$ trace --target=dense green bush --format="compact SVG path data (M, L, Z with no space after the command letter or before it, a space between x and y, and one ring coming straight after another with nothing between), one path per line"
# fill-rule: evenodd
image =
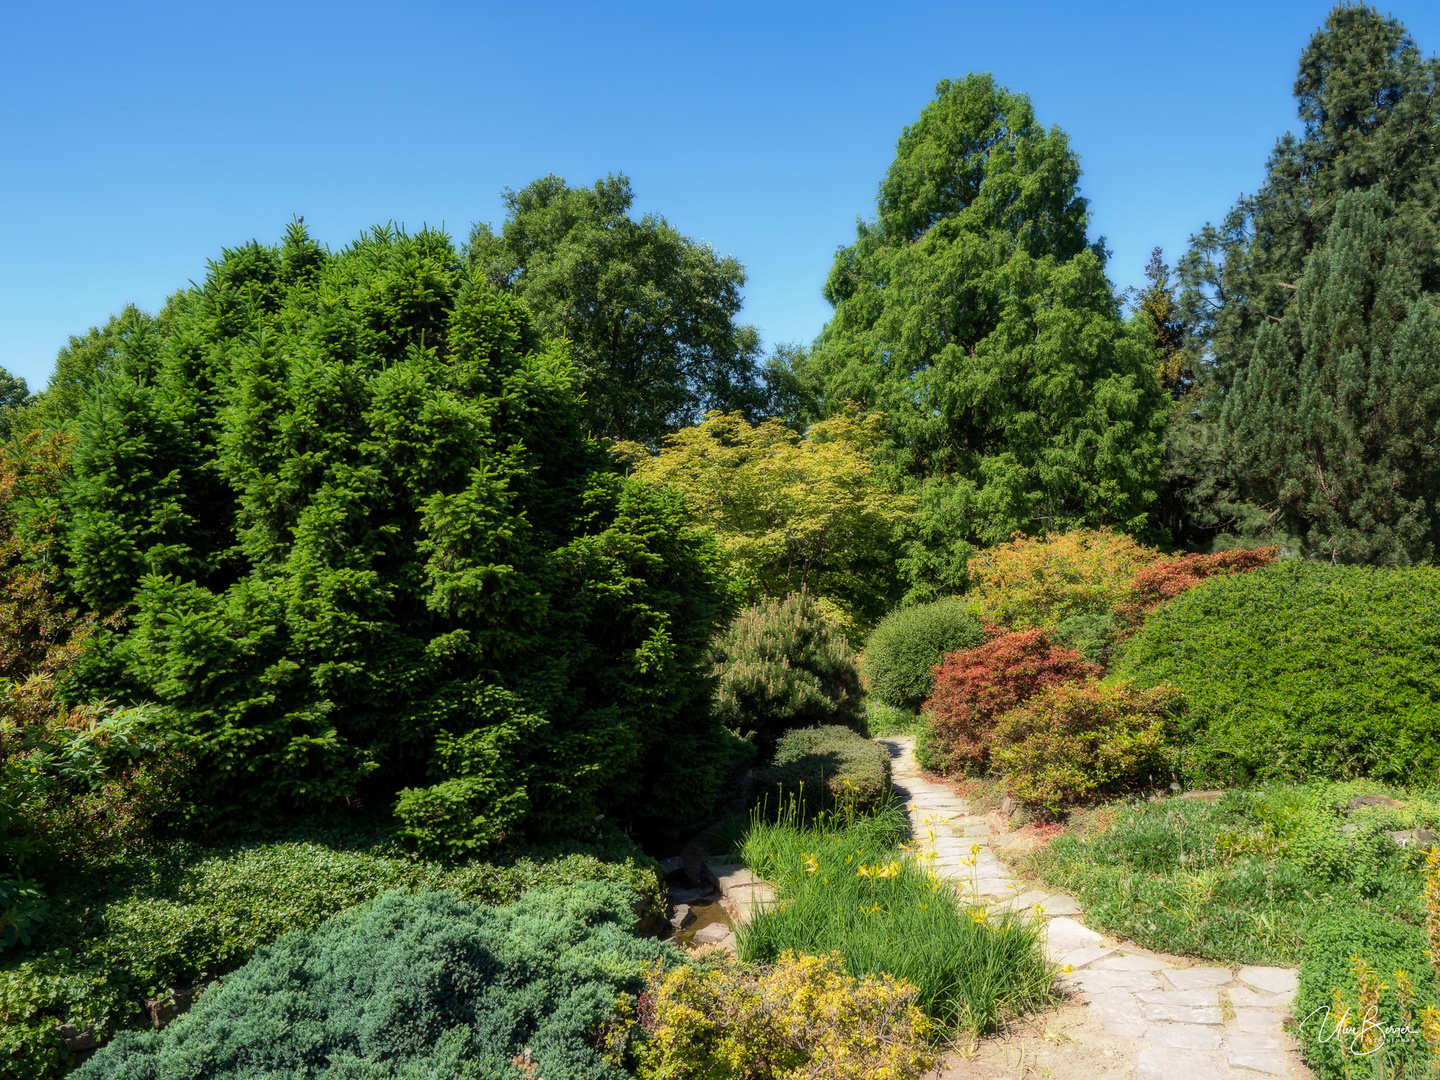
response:
M57 1076L66 1056L54 1027L63 1020L103 1035L132 1017L145 997L160 997L230 971L290 931L313 929L335 914L389 890L446 890L470 901L505 904L538 887L571 887L587 881L607 881L627 888L648 913L659 913L664 896L654 862L621 835L606 835L560 847L519 849L488 862L449 866L415 862L370 830L312 830L291 840L212 847L176 843L158 852L95 865L53 900L49 914L34 934L34 947L0 963L0 1010L9 1018L0 1028L0 1058L21 1054L31 1077Z
M1440 979L1427 958L1425 930L1385 912L1362 909L1333 911L1310 933L1302 955L1299 989L1292 1010L1299 1023L1298 1034L1308 1064L1319 1080L1340 1080L1376 1076L1405 1080L1427 1080L1432 1074L1426 1036L1440 1037L1440 1029L1432 1018L1428 1033L1423 1011L1440 1007ZM1349 1033L1337 1033L1337 1026L1354 1029Z
M715 714L731 731L754 740L768 759L777 740L789 729L835 723L865 733L859 674L845 638L832 630L815 602L806 593L793 593L782 599L767 599L739 614L723 634L717 637L713 651L716 680Z
M176 294L162 319L126 335L73 421L72 473L41 512L58 514L58 553L72 595L91 611L126 613L126 630L98 636L68 692L155 701L168 710L177 746L194 754L205 784L196 801L212 827L364 800L395 800L411 841L425 854L448 858L604 812L669 828L701 812L723 775L723 729L710 717L707 649L723 609L714 543L690 522L682 497L616 475L605 450L586 436L578 374L561 345L542 341L522 306L473 278L444 234L377 229L337 254L320 249L296 223L278 249L252 244L223 253L202 284Z
M616 1020L618 996L641 992L647 966L672 964L678 958L669 945L634 937L628 930L633 894L616 884L591 883L570 888L534 890L513 905L497 908L474 904L445 893L387 894L335 917L316 930L289 934L198 1000L193 1012L161 1032L123 1033L76 1074L77 1080L158 1080L203 1075L217 1080L266 1074L345 1078L442 1076L478 1080L530 1072L555 1080L623 1079L623 1047L612 1047L613 1061L597 1048L597 1035Z
M888 748L839 725L789 730L777 743L772 767L757 772L752 779L753 800L766 807L771 815L779 813L794 800L808 817L844 805L862 813L873 811L890 801L891 763Z
M888 706L915 711L929 697L933 686L932 668L953 650L976 647L986 639L980 621L967 614L962 603L952 598L901 609L890 614L871 633L865 645L863 666L870 694Z
M1287 562L1245 574L1210 579L1157 609L1129 645L1117 671L1144 685L1168 684L1183 693L1189 707L1187 727L1196 742L1185 763L1197 782L1234 783L1254 777L1339 778L1369 776L1401 783L1434 784L1440 773L1440 570L1429 566L1383 569Z
M1168 784L1172 780L1176 719L1182 709L1178 695L1163 688L1144 690L1126 682L1106 684L1092 683L1052 685L997 720L991 736L991 761L1003 773L1010 794L1050 815L1103 795L1115 795Z

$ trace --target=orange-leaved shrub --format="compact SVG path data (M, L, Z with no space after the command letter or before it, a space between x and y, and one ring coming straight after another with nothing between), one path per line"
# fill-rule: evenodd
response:
M995 721L1045 688L1099 677L1101 670L1072 649L1061 646L1047 629L1033 629L1000 634L977 648L951 652L936 667L934 692L923 708L929 724L926 737L917 743L917 755L923 767L944 774L981 771L988 765L992 731Z
M1138 626L1144 616L1161 604L1196 586L1208 577L1249 572L1273 563L1279 552L1278 545L1255 548L1239 548L1208 554L1186 554L1162 557L1139 571L1131 582L1128 594L1115 610L1122 621L1130 626Z
M1053 815L1099 797L1133 792L1171 780L1177 719L1184 705L1179 694L1167 687L1141 688L1128 681L1109 683L1089 682L1050 686L998 719L992 733L992 763L1005 774L1009 793L1032 807Z

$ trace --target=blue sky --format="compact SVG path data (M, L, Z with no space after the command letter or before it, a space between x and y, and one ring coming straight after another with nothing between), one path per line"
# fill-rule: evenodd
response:
M915 119L939 79L983 70L1032 97L1040 120L1064 128L1081 158L1094 226L1114 251L1109 273L1120 287L1137 283L1150 248L1160 243L1173 262L1189 235L1259 183L1273 140L1295 122L1291 87L1298 55L1331 6L1328 2L1217 2L1205 5L1032 3L630 4L346 3L11 3L0 20L8 55L0 71L0 195L6 228L0 248L0 363L41 389L60 345L131 301L154 311L171 291L204 276L207 258L250 238L274 243L293 214L303 214L315 238L338 248L374 222L443 225L461 242L475 220L502 221L500 192L552 171L579 185L614 171L631 176L640 213L653 211L748 266L744 320L758 326L766 343L810 340L829 315L819 291L836 247L852 239L856 216L867 216L902 127ZM1440 46L1440 5L1405 0L1394 10L1427 54Z

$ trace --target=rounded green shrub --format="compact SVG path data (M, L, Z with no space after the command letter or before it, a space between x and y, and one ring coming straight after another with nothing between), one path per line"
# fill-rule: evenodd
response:
M806 816L844 806L865 814L884 806L890 798L892 766L887 745L870 740L846 728L835 725L791 730L780 739L775 750L773 766L754 775L752 783L754 801L776 814L792 801L797 802Z
M930 696L933 685L932 669L949 651L978 647L986 638L981 622L966 612L959 600L945 599L894 611L870 633L865 646L863 665L870 693L884 704L914 712Z
M188 1016L160 1032L124 1032L76 1073L77 1080L158 1080L163 1077L204 1076L218 1080L265 1075L353 1078L542 1076L595 1080L623 1080L625 1017L616 1010L618 996L642 992L647 969L672 966L679 958L670 946L631 934L633 893L615 884L593 882L562 889L537 889L510 906L495 908L467 902L447 893L387 894L335 917L314 931L289 934L201 998ZM601 1041L597 1031L620 1037Z
M1255 778L1342 779L1368 776L1396 783L1435 783L1440 762L1440 571L1431 566L1387 569L1285 562L1246 574L1212 578L1157 609L1128 645L1116 672L1148 687L1166 683L1183 693L1189 709L1185 730L1193 740L1183 764L1198 783L1232 784Z
M752 740L767 754L788 729L834 723L864 733L864 715L859 673L845 638L832 630L815 601L806 593L795 593L780 599L768 599L743 611L716 640L713 655L716 684L715 713L728 729Z

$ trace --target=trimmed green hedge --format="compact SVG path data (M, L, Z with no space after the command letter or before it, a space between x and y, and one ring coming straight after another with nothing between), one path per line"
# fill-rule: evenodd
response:
M804 815L811 816L823 810L832 810L852 800L855 810L867 814L890 801L891 763L888 748L841 726L827 726L790 730L778 742L772 767L758 772L753 779L754 803L764 806L772 817L793 798L800 801Z
M642 991L647 966L673 966L679 958L672 947L628 933L634 896L621 885L597 882L568 888L535 890L506 908L486 907L444 893L389 893L332 919L316 930L289 934L198 1000L193 1012L160 1032L125 1032L76 1073L76 1080L155 1080L199 1076L226 1080L265 1075L359 1080L443 1076L466 1080L528 1074L561 1080L622 1080L627 1047L616 997ZM610 1027L613 1043L596 1037Z
M931 694L934 676L931 669L949 652L964 648L973 648L984 642L986 635L980 622L966 612L959 600L946 599L901 609L888 615L872 632L865 645L863 664L870 694L885 705L914 712Z
M1336 779L1369 776L1397 783L1434 784L1440 774L1440 569L1425 567L1386 569L1284 562L1244 575L1212 578L1155 611L1126 649L1117 672L1149 687L1165 683L1182 691L1190 709L1186 729L1194 741L1185 764L1195 781L1230 785L1255 778Z

